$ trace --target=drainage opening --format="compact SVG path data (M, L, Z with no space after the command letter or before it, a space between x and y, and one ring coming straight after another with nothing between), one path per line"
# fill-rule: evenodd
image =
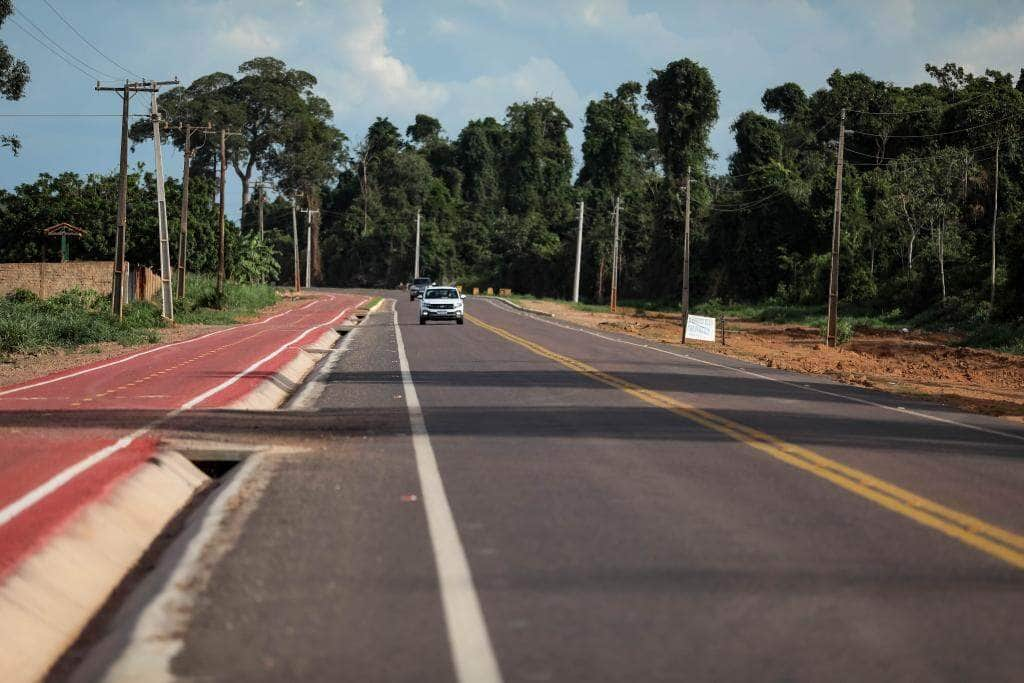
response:
M173 449L189 460L195 467L214 480L222 478L249 456L260 449L241 444L207 443L192 441L188 443L175 443Z

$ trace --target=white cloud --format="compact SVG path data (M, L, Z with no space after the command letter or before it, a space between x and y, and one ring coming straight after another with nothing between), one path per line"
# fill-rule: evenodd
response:
M228 26L221 28L213 39L240 52L244 52L248 54L257 53L263 53L280 49L281 41L275 34L273 27L266 21L260 18L251 16L242 16Z
M1018 16L1013 20L1003 24L979 29L963 36L952 45L937 46L932 52L933 56L929 61L940 64L950 61L955 61L972 73L981 74L987 69L995 69L1016 74L1024 63L1024 17Z
M501 74L478 76L467 82L447 84L449 94L446 112L460 123L469 119L490 116L501 119L507 106L514 102L528 100L538 97L552 97L567 113L574 122L582 113L584 101L565 72L551 59L533 57L513 70Z

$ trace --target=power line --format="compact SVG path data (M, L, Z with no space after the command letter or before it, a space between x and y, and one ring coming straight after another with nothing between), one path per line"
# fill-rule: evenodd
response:
M115 77L91 65L70 52L57 42L29 17L23 12L16 8L14 12L30 24L38 33L60 51L83 66L101 76L109 78L115 78Z
M110 57L103 52L95 45L90 41L68 20L51 4L49 0L43 0L46 4L61 20L65 24L85 43L106 60L127 73L137 78L144 80L144 77L128 69L115 60Z
M935 133L912 135L886 135L864 131L848 130L848 133L888 139L918 139L938 137L965 132L994 125L1015 118L1019 118L1023 115L1019 112L1007 116L997 120L963 128Z
M824 124L811 134L811 140L801 144L793 149L793 153L804 151L808 145L814 143L819 133L827 127L834 120L835 116L827 118ZM744 174L729 174L717 176L715 177L718 179L741 178L756 174L761 172L761 168Z
M121 117L121 114L79 113L0 113L0 117ZM148 114L130 114L130 116L148 118Z
M975 100L984 97L985 93L980 93L960 101L917 110L901 111L882 111L876 112L861 110L847 109L847 113L852 113L883 116L898 116L924 113L941 109L949 109Z
M8 17L8 20L37 42L56 56L86 76L91 81L96 79L95 75L86 71L71 61L55 50L19 23L12 17Z

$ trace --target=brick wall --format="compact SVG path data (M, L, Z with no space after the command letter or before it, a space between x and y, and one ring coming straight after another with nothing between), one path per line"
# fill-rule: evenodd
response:
M26 289L34 292L39 296L45 298L69 289L88 289L109 295L111 291L113 262L96 262L73 261L65 263L0 263L0 296L17 289Z

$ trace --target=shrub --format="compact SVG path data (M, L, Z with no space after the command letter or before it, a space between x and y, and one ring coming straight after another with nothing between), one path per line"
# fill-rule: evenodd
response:
M850 320L844 319L838 319L836 329L836 341L839 346L847 343L853 338L854 332L853 324ZM820 323L819 327L819 331L823 339L827 339L827 319Z

